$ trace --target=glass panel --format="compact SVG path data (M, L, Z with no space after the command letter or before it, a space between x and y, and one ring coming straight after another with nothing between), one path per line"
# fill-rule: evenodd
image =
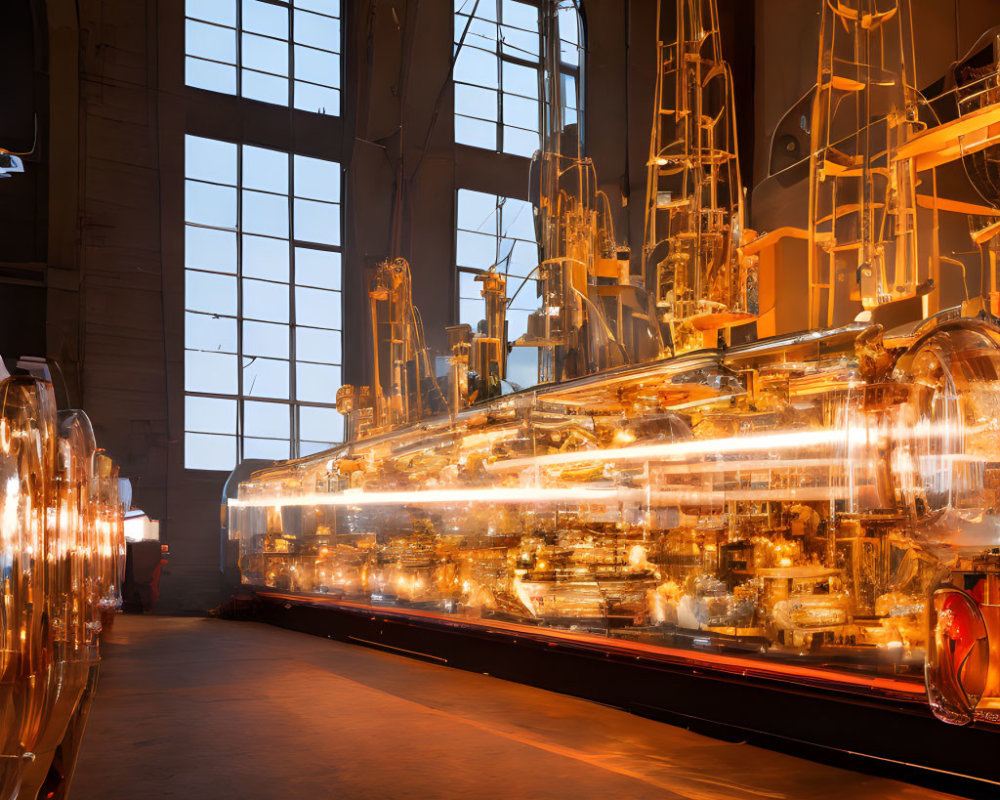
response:
M235 395L237 391L237 361L235 355L185 351L185 391L206 393Z
M335 89L295 81L295 92L294 105L296 109L322 114L340 115L340 92Z
M485 51L476 46L471 46L468 41L459 53L454 70L454 76L455 80L488 88L499 89L498 77L499 73L497 58L494 53Z
M296 322L301 325L323 328L341 328L341 293L299 286L295 290L295 310Z
M488 234L476 233L460 230L457 235L457 251L456 260L460 266L486 270L497 261L496 243L496 237Z
M580 19L577 10L572 7L560 7L558 11L559 35L562 42L573 46L570 52L564 46L563 51L565 61L567 52L572 53L571 63L576 63L577 59L575 46L580 43L579 27Z
M301 439L317 442L333 443L340 441L343 437L343 416L334 408L299 406L299 435Z
M330 364L340 364L342 359L341 349L342 335L339 330L324 330L297 326L295 333L296 360Z
M185 192L185 221L216 227L235 229L236 224L236 190L233 188L191 181L186 181Z
M187 16L234 27L236 23L236 0L186 0L185 9Z
M496 124L466 117L455 114L455 143L488 149L495 150L497 145L497 135Z
M286 197L248 190L244 190L242 194L242 227L245 232L264 234L284 238L288 237L288 202Z
M245 397L257 397L283 399L287 399L289 395L289 361L243 356L243 392Z
M575 110L579 104L579 100L577 92L577 82L575 76L562 74L561 78L563 103L567 107L565 111Z
M504 235L528 241L534 245L535 239L535 230L532 206L530 202L507 198L501 211L501 231Z
M297 362L296 367L296 393L297 399L305 401L331 403L335 401L337 391L342 384L340 367Z
M209 59L235 64L236 58L236 41L235 30L188 19L185 24L186 50L187 55L199 56Z
M229 94L236 94L236 67L202 60L194 57L186 57L185 62L185 85L195 88Z
M340 4L339 0L294 0L294 6L298 8L313 11L332 16L340 16Z
M535 311L538 304L537 295L537 281L529 280L517 296L514 307L507 307L507 322L510 340L512 341L526 332L528 324L528 317ZM521 284L522 280L516 280L510 294Z
M509 340L513 341L526 332L528 317L534 309L518 308L508 308L506 322L507 320ZM533 355L537 356L537 353Z
M535 26L530 30L523 30L504 25L501 53L525 60L538 60L540 51L540 39Z
M528 30L537 30L539 26L538 7L514 0L502 0L501 7L502 21L505 26L516 26Z
M241 66L263 72L284 76L288 75L289 50L287 42L243 32L242 39Z
M243 354L249 356L261 356L286 359L289 357L289 343L290 333L287 325L249 321L244 321L243 326Z
M283 439L287 441L290 437L290 406L286 404L276 403L245 401L244 405L243 432L245 436Z
M298 79L339 88L340 84L340 58L338 54L302 46L294 46L294 77Z
M243 30L288 40L288 10L278 6L258 0L243 0L241 21Z
M475 280L477 273L460 270L458 274L459 282L459 297L465 299L469 299L481 301L481 291L482 283Z
M235 319L191 312L185 312L185 347L189 349L216 352L237 353L237 328Z
M328 50L340 51L340 21L336 19L299 10L295 10L294 15L294 42Z
M496 219L498 199L497 195L484 193L460 188L458 192L458 227L468 230L493 233L496 229Z
M289 323L289 288L287 284L275 283L249 279L243 279L242 284L243 316L252 319L284 323Z
M322 244L335 245L340 245L340 204L325 203L297 198L294 202L294 235L297 240L314 242Z
M539 128L539 105L537 101L511 95L505 94L503 100L503 116L505 124L516 126L537 132ZM533 133L537 148L538 137L537 133Z
M195 469L225 471L231 471L236 464L236 438L232 436L224 436L195 433L184 433L185 469Z
M504 126L503 139L503 152L510 154L531 157L539 147L540 143L538 133L507 126Z
M289 242L284 239L279 239L249 235L243 235L242 274L246 277L259 278L287 283L289 279Z
M507 358L507 375L506 380L512 384L523 388L535 385L537 381L538 359L538 352L536 347L514 347ZM509 328L509 339L513 341L524 332L523 328L516 332L513 324Z
M242 95L247 98L280 105L288 105L288 78L278 77L245 69L241 71L242 81Z
M472 46L495 54L497 47L498 31L495 21L483 20L477 15L469 25L465 40L466 46ZM456 18L455 35L456 44L460 40L468 18L464 15ZM481 6L487 4L483 2Z
M194 136L185 135L185 177L235 186L237 182L237 144Z
M538 84L539 74L537 69L505 61L501 63L504 92L513 93L527 97L538 99Z
M185 229L185 266L221 272L235 273L237 257L236 252L236 233L187 225Z
M535 242L518 240L513 242L513 248L510 254L508 271L515 275L526 276L538 265L538 248ZM512 240L503 240L509 245Z
M243 444L243 459L257 458L271 460L282 460L290 458L290 443L286 440L245 438Z
M488 120L496 121L498 116L497 101L497 91L464 84L455 84L455 109L456 113Z
M185 306L187 310L234 316L237 312L236 277L193 270L185 270Z
M295 280L296 284L332 290L341 290L341 256L339 252L324 251L301 247L295 247Z
M288 171L288 154L277 150L243 145L242 186L247 189L257 189L284 195L288 193L289 180Z
M294 193L296 197L332 202L338 202L340 198L340 167L339 163L298 155L294 155L295 176Z
M477 19L482 19L496 22L497 18L497 5L496 0L479 0L478 5L476 0L454 0L454 6L456 11L468 15L475 9Z
M512 276L508 288L508 297L513 298L513 304L507 307L507 321L513 320L516 316L523 321L518 325L520 332L526 330L527 322L527 315L534 312L539 304L538 297L538 283L536 279L528 279L518 276ZM515 312L523 312L519 317Z
M475 333L478 329L478 325L484 316L484 305L482 300L466 299L460 299L459 304L459 321L463 324L469 324Z
M184 427L185 431L191 431L221 434L236 434L236 399L226 399L202 397L187 395L185 399L185 410Z

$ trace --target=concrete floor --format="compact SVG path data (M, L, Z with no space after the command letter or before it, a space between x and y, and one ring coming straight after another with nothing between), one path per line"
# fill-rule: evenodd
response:
M685 798L689 800L787 800L947 797L929 790L820 765L743 744L726 743L589 702L485 676L257 624L206 619L121 616L106 639L103 671L71 793L72 800L155 798L267 800L393 798Z

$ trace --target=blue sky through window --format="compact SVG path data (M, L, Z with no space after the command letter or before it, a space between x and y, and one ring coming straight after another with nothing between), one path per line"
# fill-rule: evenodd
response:
M185 467L196 469L230 470L240 460L248 458L284 459L325 449L342 438L343 422L335 407L335 394L341 383L342 337L341 306L341 189L340 164L274 150L192 136L185 138Z
M528 157L539 147L541 59L539 29L539 6L535 3L516 0L460 0L454 0L454 39L457 56L454 73L455 91L454 137L457 143ZM581 24L575 0L561 0L558 11L565 110L564 124L576 123L579 113L579 78L582 61ZM464 44L457 49L467 27Z
M317 113L339 115L341 111L341 12L339 0L186 0L185 36L186 40L186 85Z

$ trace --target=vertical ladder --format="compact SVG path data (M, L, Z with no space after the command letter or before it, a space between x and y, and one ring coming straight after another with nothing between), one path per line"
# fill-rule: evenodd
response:
M812 113L810 176L809 327L832 326L841 321L836 296L838 273L854 272L862 307L867 310L917 294L915 175L911 164L895 160L895 153L917 130L917 110L913 76L913 47L908 0L833 0L823 3L816 97Z
M642 254L643 275L653 285L658 316L669 335L674 353L699 347L720 329L754 318L748 306L747 283L740 267L737 245L742 225L742 195L737 149L731 72L722 55L716 0L657 0L658 67L647 173L644 244ZM664 14L665 1L673 8L676 27L672 34L663 30L670 21Z

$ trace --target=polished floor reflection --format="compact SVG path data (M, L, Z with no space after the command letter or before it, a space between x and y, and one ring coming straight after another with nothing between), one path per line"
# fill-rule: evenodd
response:
M821 765L744 744L724 742L574 698L363 647L339 643L257 624L204 619L120 616L106 641L103 673L73 787L73 800L115 797L287 800L294 798L685 798L689 800L946 798L930 790Z

